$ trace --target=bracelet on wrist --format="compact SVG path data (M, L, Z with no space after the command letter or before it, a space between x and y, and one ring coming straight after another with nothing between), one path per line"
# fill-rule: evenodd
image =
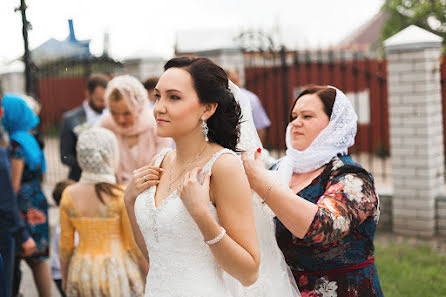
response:
M226 230L222 227L221 226L221 231L219 235L213 239L206 241L205 242L206 244L211 245L218 243L224 236L226 234Z
M262 201L262 204L265 204L269 193L271 189L274 184L274 182L272 182L269 186L264 197Z

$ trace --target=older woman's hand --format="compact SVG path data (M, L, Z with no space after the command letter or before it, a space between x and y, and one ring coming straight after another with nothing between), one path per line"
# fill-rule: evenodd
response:
M133 171L132 177L129 184L126 188L124 198L125 202L134 203L137 196L150 187L158 184L160 180L160 177L163 171L163 169L159 167L156 167L152 165L147 165Z
M242 159L244 168L250 184L251 189L257 192L257 189L267 183L269 179L267 174L267 170L265 169L263 161L261 159L261 153L258 149L254 155L254 159L249 158L248 153L244 152L242 154Z

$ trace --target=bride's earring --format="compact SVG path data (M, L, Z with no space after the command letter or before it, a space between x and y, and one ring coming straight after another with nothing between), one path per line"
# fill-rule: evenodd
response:
M205 120L205 116L204 115L201 117L202 123L202 125L201 130L205 137L205 141L209 141L208 137L208 133L209 129L207 124Z

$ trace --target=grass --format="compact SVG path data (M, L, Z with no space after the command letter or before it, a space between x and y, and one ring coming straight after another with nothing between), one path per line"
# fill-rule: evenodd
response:
M407 244L385 244L375 243L375 253L376 261L379 277L383 292L385 297L435 297L446 296L446 255L440 253L429 246L423 246L413 247Z

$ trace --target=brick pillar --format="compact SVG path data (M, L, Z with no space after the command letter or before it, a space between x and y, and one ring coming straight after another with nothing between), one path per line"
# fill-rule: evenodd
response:
M405 29L388 39L384 43L386 49L388 62L388 80L392 170L393 194L392 207L392 217L393 229L396 233L429 237L435 234L435 199L443 190L444 163L443 140L443 126L440 75L440 59L442 38L414 25Z

